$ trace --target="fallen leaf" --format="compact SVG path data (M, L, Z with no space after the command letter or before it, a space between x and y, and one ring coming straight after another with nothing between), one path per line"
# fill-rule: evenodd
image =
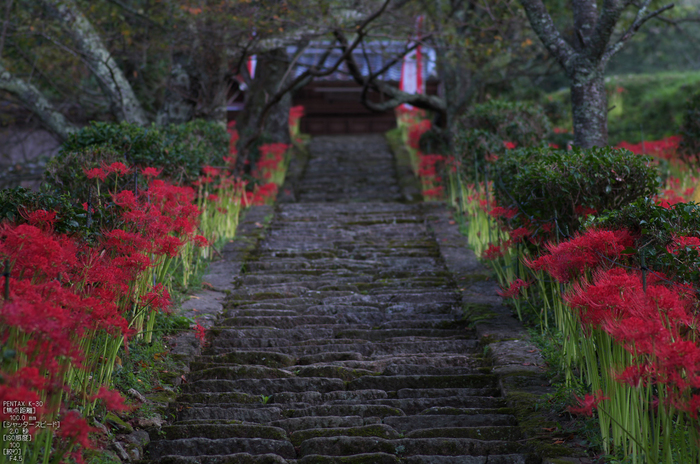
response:
M552 427L550 428L543 428L544 431L548 432L552 432L556 430L556 427Z
M193 295L189 297L191 298L189 299L200 299L200 297Z
M563 440L556 440L552 443L555 444L563 444L566 442Z
M255 226L259 228L263 228L264 226L259 222L255 222Z
M534 350L530 350L526 351L529 353L533 353L537 351L533 349Z
M201 284L203 288L204 287L212 289L214 288L212 284L203 281Z
M451 220L447 222L451 225L457 224L456 223L456 221L452 220Z

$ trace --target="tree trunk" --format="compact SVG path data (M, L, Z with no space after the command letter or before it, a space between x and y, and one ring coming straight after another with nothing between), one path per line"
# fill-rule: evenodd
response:
M245 148L258 132L259 119L269 98L276 93L283 83L288 66L288 57L285 49L277 49L258 56L255 77L248 93L245 105L236 121L236 126L240 135L239 146L239 161L245 164L245 171L249 173L253 160L248 160ZM289 109L291 105L291 95L287 94L268 113L263 126L263 136L267 141L281 143L290 143L288 123Z
M574 136L574 145L583 148L589 148L595 146L606 146L608 141L607 122L607 97L604 82L603 72L597 70L590 73L585 73L577 69L571 78L571 95Z
M182 124L191 120L194 112L194 102L192 98L191 81L189 76L184 67L179 64L175 64L170 75L162 108L160 109L156 118L156 124L160 125L177 124Z

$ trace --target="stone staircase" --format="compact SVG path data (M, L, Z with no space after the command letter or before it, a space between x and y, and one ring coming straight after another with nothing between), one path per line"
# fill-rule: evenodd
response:
M241 463L352 464L395 463L418 464L520 464L541 462L529 453L513 413L502 396L498 378L482 360L483 350L474 333L463 320L462 296L441 255L439 243L425 220L432 204L402 204L389 151L380 137L316 138L301 186L294 194L298 202L279 205L265 238L245 265L224 305L224 314L209 334L208 348L190 364L191 371L173 408L176 421L152 433L148 459L155 463Z

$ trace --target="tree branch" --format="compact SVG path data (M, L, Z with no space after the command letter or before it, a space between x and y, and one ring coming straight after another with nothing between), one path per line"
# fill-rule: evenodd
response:
M557 29L545 6L543 5L542 0L520 0L530 23L534 31L540 39L545 47L557 60L567 73L571 71L572 63L577 54L571 45L565 41Z
M91 24L79 10L73 0L41 0L61 23L65 30L71 35L82 58L94 74L113 106L113 110L118 120L123 120L140 125L144 125L148 122L145 113L130 84Z
M258 117L255 126L258 129L242 148L244 152L248 149L261 134L268 114L273 107L280 101L285 94L295 88L301 83L307 80L311 77L321 77L329 75L336 71L339 67L359 44L362 40L367 26L380 16L381 16L392 0L385 0L379 9L364 19L360 24L356 26L356 37L349 49L342 54L331 67L323 70L317 69L316 66L307 69L285 86L276 92L266 103ZM331 48L329 48L322 58L324 63L330 54Z
M666 5L644 16L643 16L650 1L651 0L646 0L642 7L640 9L633 23L628 29L614 44L610 45L606 48L605 52L601 57L601 63L604 67L610 59L637 33L644 23L653 18L674 7L673 3Z
M350 74L359 85L363 86L362 99L363 104L372 111L383 112L405 103L424 109L440 112L444 112L447 108L445 100L438 97L421 94L413 94L402 91L390 85L377 80L376 78L385 72L392 66L417 47L420 43L417 43L412 46L404 50L404 52L382 67L381 69L365 78L351 53L347 56L346 61ZM368 98L368 91L370 87L390 97L390 100L378 104L370 101ZM342 32L336 31L335 35L343 49L349 46L346 38Z
M14 95L26 108L39 117L42 122L47 128L58 136L61 140L65 140L69 135L77 129L73 124L67 121L63 114L58 111L43 95L35 86L13 75L6 69L0 60L0 89Z

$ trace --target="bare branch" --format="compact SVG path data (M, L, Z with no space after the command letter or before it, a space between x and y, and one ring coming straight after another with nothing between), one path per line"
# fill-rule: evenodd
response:
M601 58L601 63L603 67L639 30L647 21L658 16L664 12L676 6L672 3L664 6L644 16L647 6L650 0L647 0L640 10L638 12L637 16L632 24L624 34L613 44L608 46Z

